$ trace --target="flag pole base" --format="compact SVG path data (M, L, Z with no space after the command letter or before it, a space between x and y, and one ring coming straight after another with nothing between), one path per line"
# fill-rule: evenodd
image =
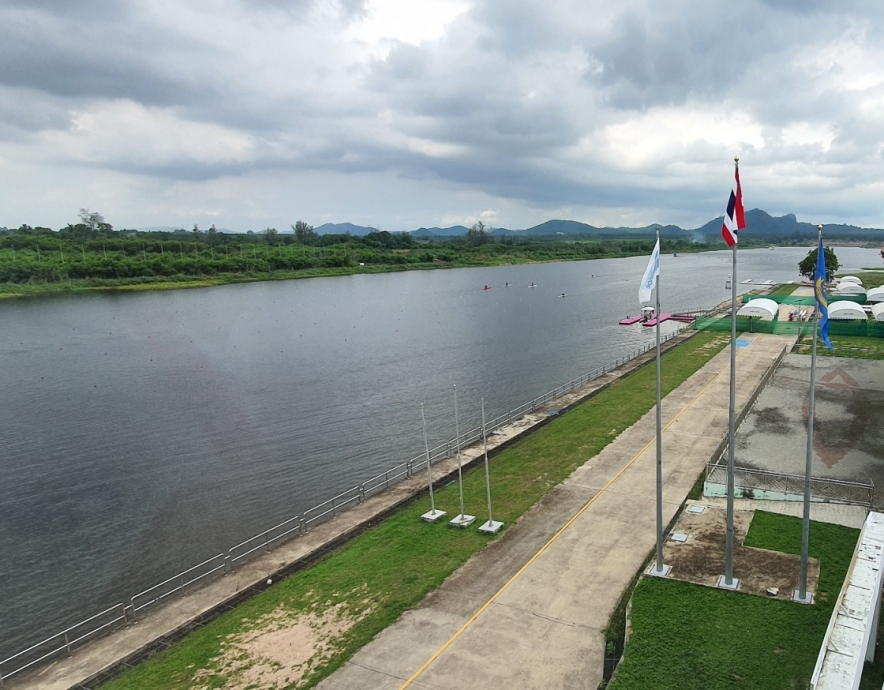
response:
M809 591L805 592L804 598L801 595L800 590L794 590L792 600L798 603L805 604L814 604L814 599L813 594Z
M426 522L432 523L448 514L444 511L438 510L432 510L421 515L421 519Z
M739 578L732 577L730 585L726 582L727 579L725 575L721 575L719 579L717 586L720 588L732 590L737 590L740 582Z
M655 562L646 570L646 574L650 576L663 578L667 578L671 571L672 567L671 565L663 564L659 571Z
M464 528L471 526L475 521L476 517L472 515L463 514L459 514L448 523L453 527Z
M488 520L479 527L478 530L480 533L487 534L494 534L498 532L502 527L504 523L500 521Z

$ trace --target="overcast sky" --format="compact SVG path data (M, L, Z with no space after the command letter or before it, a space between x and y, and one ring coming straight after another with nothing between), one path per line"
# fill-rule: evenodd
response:
M877 0L696 0L81 0L0 0L0 226L45 225L56 229L75 220L81 206L101 213L117 228L168 225L287 230L299 218L315 225L346 221L393 231L482 221L497 227L525 228L555 217L613 226L670 223L693 228L723 213L733 179L733 158L738 155L746 207L797 215L800 220L884 227L884 4Z

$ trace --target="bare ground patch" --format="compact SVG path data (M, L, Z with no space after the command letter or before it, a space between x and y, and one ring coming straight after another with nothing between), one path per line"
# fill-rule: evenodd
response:
M224 651L213 663L213 668L198 672L194 678L194 690L207 690L217 687L218 678L224 679L223 687L227 690L270 690L301 687L314 668L333 653L336 642L373 609L367 604L355 612L344 602L333 604L327 602L315 605L306 611L293 611L282 605L272 612L254 621L246 631L232 635L222 644Z
M672 567L671 578L716 587L720 576L724 574L726 527L726 513L724 509L705 505L701 502L689 502L664 545L664 562ZM800 556L744 546L743 542L755 511L734 510L734 542L733 575L740 580L739 591L747 593L787 600L791 598L794 590L799 589ZM811 558L808 563L808 591L816 591L819 573L819 561ZM670 538L677 533L688 534L687 542L679 543ZM702 513L689 512L692 505L705 506ZM777 594L772 596L767 593L768 588L776 588Z

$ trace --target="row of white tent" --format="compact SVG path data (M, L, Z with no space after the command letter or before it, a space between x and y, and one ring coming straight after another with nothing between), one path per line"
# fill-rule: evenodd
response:
M865 295L868 302L873 304L884 302L884 286L873 288L867 291L862 284L861 279L855 276L845 276L837 280L837 285L831 290L830 297L836 298L840 295Z
M841 295L865 295L867 301L871 305L871 315L877 321L884 321L884 286L873 288L867 291L862 284L861 279L856 276L844 276L839 279L830 296L833 300L828 307L829 318L835 320L866 320L868 316L867 312L857 303L849 301L840 301L836 298Z
M869 316L860 304L845 300L839 300L828 303L828 316L830 320L859 320L866 321ZM773 300L765 298L756 298L747 303L737 312L737 316L759 317L773 319L779 309L779 305ZM871 305L871 315L876 321L884 322L884 301Z

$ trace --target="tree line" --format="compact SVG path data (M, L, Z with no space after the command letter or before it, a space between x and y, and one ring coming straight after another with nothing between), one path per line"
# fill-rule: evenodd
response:
M653 250L654 239L607 239L603 240L536 238L495 235L481 223L475 224L463 237L418 239L409 233L372 232L364 236L327 234L319 235L312 226L300 220L291 226L292 233L281 233L269 227L259 233L221 233L213 226L205 230L195 224L191 230L159 231L115 230L100 214L81 208L78 222L55 231L49 228L25 226L0 232L0 284L59 283L76 280L97 283L120 281L189 280L210 277L257 279L294 274L307 270L332 272L363 267L396 269L483 265L649 254ZM667 239L663 241L663 251L696 251L707 247L681 239Z

